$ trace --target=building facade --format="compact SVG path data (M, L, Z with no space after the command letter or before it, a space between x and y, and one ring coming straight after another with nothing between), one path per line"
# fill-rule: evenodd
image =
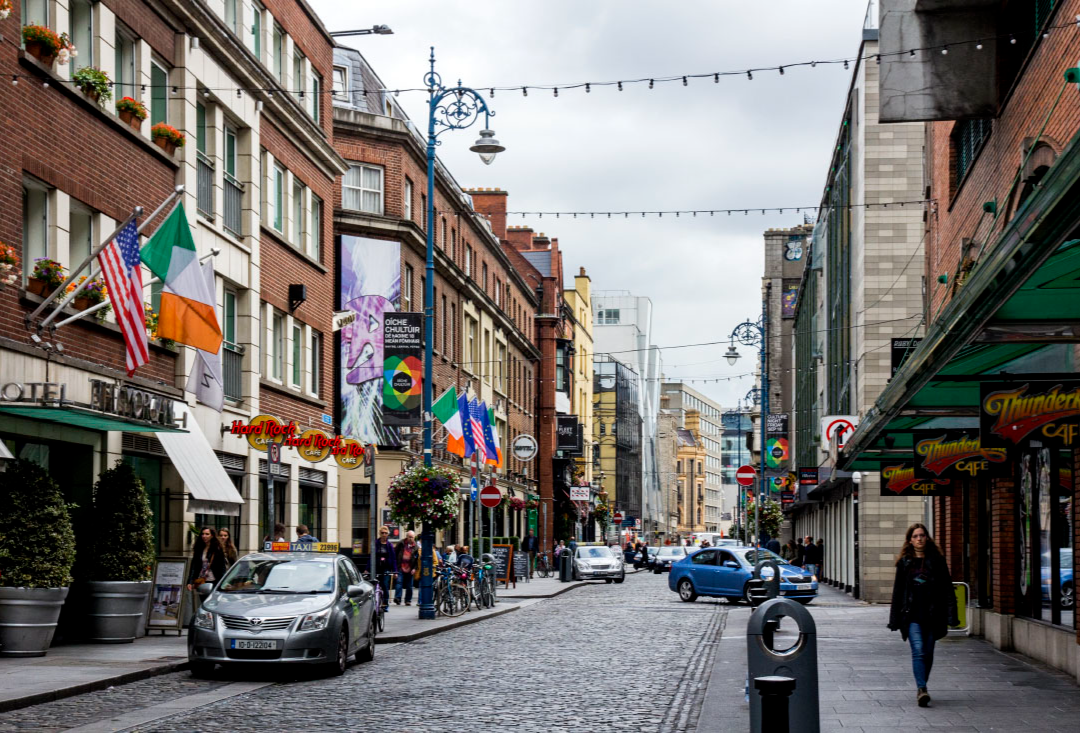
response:
M706 465L708 454L702 439L700 412L694 408L685 411L683 420L684 426L676 428L678 447L676 455L676 477L677 481L676 496L677 534L683 536L708 530L705 519Z
M726 530L730 525L731 519L723 520L723 514L733 512L732 506L725 503L723 475L723 409L716 403L683 382L663 382L661 390L662 411L673 411L680 416L679 425L690 429L689 412L696 411L697 440L705 451L702 477L703 481L703 531L717 532Z
M642 421L639 411L639 377L630 367L608 355L598 353L593 363L594 387L593 431L594 455L598 457L599 480L613 505L613 510L622 512L625 516L640 517L642 510L641 472L642 432Z

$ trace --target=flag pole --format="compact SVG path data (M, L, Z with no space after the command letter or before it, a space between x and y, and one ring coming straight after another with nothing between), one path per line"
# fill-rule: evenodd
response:
M94 274L94 268L93 263L100 253L132 220L142 216L142 207L136 206L129 217L122 222L109 237L96 247L76 269L70 272L68 278L39 305L37 309L26 318L27 325L33 321L48 305L52 301L71 284L78 275L90 264L91 269L90 274L81 286L75 288L38 327L39 331L47 326L77 297L81 290L89 284ZM143 222L136 231L141 234L146 225L171 203L177 200L184 190L184 185L179 185Z

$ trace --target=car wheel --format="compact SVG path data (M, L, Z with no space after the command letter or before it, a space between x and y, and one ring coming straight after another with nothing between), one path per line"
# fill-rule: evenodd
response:
M611 584L613 581L613 579L607 578L609 579L605 579L605 583L607 584Z
M1069 582L1062 585L1061 590L1061 607L1064 609L1070 609L1074 608L1075 602L1075 593L1073 583Z
M661 571L659 567L658 567L653 570L654 575L655 574L661 574Z
M614 580L615 583L623 583L625 579L625 570L620 576L619 578L615 579Z
M571 575L572 577L572 581L579 581L580 579L579 575L576 569L572 569Z
M215 667L215 663L202 661L194 661L190 663L190 672L192 677L199 679L206 679L212 677Z
M693 587L692 583L689 579L685 578L678 583L678 593L681 600L685 602L694 602L698 596Z
M374 613L369 628L369 634L367 643L356 652L356 660L361 663L373 661L375 655L376 619Z
M752 605L751 600L749 593L750 588L748 582L744 587L742 598L743 602L748 605Z
M347 625L343 625L340 631L334 660L328 664L328 672L333 676L340 676L346 671L348 659L348 647L349 641Z

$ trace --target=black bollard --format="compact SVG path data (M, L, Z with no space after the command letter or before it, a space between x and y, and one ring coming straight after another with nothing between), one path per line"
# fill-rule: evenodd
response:
M780 676L765 676L754 678L754 686L761 696L761 730L770 733L789 733L789 705L788 698L796 688L796 679Z

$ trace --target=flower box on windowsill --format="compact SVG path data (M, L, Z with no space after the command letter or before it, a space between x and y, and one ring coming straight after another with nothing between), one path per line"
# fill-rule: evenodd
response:
M49 296L57 287L48 282L48 281L36 278L28 278L27 289L30 292L44 298Z
M127 110L121 110L118 114L119 119L133 129L140 132L143 119L137 116L134 112Z
M39 41L29 41L25 43L25 51L47 67L51 67L56 59L57 54L47 49L43 43Z
M175 144L163 137L157 137L153 142L165 151L170 156L174 155L176 148Z

